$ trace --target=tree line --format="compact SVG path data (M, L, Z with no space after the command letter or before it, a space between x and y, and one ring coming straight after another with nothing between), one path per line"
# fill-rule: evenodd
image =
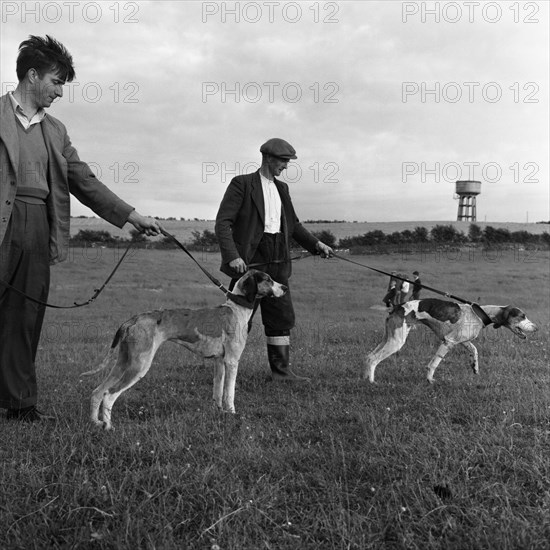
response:
M430 230L420 225L413 230L396 231L388 234L376 229L360 235L342 238L338 240L330 230L312 231L312 234L329 246L338 249L378 248L386 246L391 248L401 245L466 245L471 244L487 246L516 244L550 247L550 233L535 234L524 231L510 231L506 229L487 226L483 229L473 222L469 227L467 235L452 225L436 225ZM131 243L143 248L176 248L175 243L168 237L150 239L133 228L128 239L113 236L106 230L80 230L70 241L71 246L114 246ZM193 231L191 241L184 243L189 249L215 252L219 250L216 236L213 231L206 229L202 231ZM292 248L300 248L299 243L292 242Z
M429 243L434 244L450 244L454 245L471 244L480 244L488 246L499 244L513 243L545 245L550 245L550 233L535 234L524 231L513 231L503 228L496 228L492 226L487 226L483 229L476 224L471 223L467 234L459 230L453 225L436 225L430 230L424 227L417 227L413 230L398 231L386 234L378 230L368 232L362 235L340 239L338 243L338 248L353 248L359 246L386 245L419 244Z

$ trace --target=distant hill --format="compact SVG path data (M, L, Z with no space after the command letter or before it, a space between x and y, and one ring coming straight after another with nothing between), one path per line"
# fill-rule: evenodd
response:
M429 231L436 225L451 225L468 235L469 222L443 221L411 221L409 222L339 222L303 223L311 231L316 231L328 230L339 240L345 237L351 237L361 235L371 231L379 230L386 234L407 230L414 230L417 226L424 227ZM195 221L169 220L162 220L161 222L164 228L182 242L191 242L193 231L214 230L214 220ZM129 233L132 226L127 225L124 229L119 229L113 226L99 218L71 218L71 237L83 229L108 231L111 235L129 238ZM550 232L550 224L504 222L475 222L482 230L487 226L491 226L496 229L507 229L511 232L520 231L526 231L533 234L541 234L545 232Z

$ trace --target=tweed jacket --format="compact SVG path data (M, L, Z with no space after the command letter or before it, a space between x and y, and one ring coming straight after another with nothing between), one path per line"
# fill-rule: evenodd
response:
M87 164L81 161L76 150L72 145L64 125L57 119L48 114L44 118L41 123L48 156L48 169L47 176L50 192L46 202L48 211L50 256L51 264L65 260L68 254L70 231L70 194L74 195L78 200L91 209L99 216L114 225L121 227L125 224L130 213L134 208L122 200L97 179ZM11 101L7 94L0 98L0 244L4 239L13 208L18 182L19 154L17 123Z
M232 179L223 198L216 218L215 231L220 247L222 258L221 271L233 278L239 275L227 264L240 256L248 265L252 260L264 233L265 221L265 212L263 192L259 171L252 173L238 176ZM295 239L299 244L312 253L317 253L315 246L318 241L298 220L291 200L287 184L279 180L274 180L280 196L282 205L281 226L288 250L291 237Z

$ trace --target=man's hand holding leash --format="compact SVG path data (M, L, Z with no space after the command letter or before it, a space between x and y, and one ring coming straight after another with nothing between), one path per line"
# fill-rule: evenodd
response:
M248 269L247 265L242 258L239 257L229 262L229 266L236 272L240 274L244 274ZM319 254L323 258L331 258L334 256L334 252L332 248L320 241L318 241L315 247Z
M320 241L319 240L316 244L316 248L322 258L331 258L334 256L334 252L332 248Z
M243 259L239 257L229 262L229 266L235 271L240 274L244 274L248 269L247 265L246 264Z
M140 214L134 209L130 214L128 218L127 222L132 224L138 231L144 233L148 236L155 236L161 234L162 228L156 219L152 218L148 218Z

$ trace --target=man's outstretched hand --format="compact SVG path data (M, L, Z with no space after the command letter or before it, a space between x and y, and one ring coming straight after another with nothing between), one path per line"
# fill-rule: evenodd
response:
M319 240L316 244L316 248L323 259L324 258L331 258L334 256L334 252L332 248L320 241Z
M155 236L161 234L162 228L156 219L152 218L146 217L140 214L134 209L130 214L128 218L127 222L132 224L137 230L143 233L148 236Z

